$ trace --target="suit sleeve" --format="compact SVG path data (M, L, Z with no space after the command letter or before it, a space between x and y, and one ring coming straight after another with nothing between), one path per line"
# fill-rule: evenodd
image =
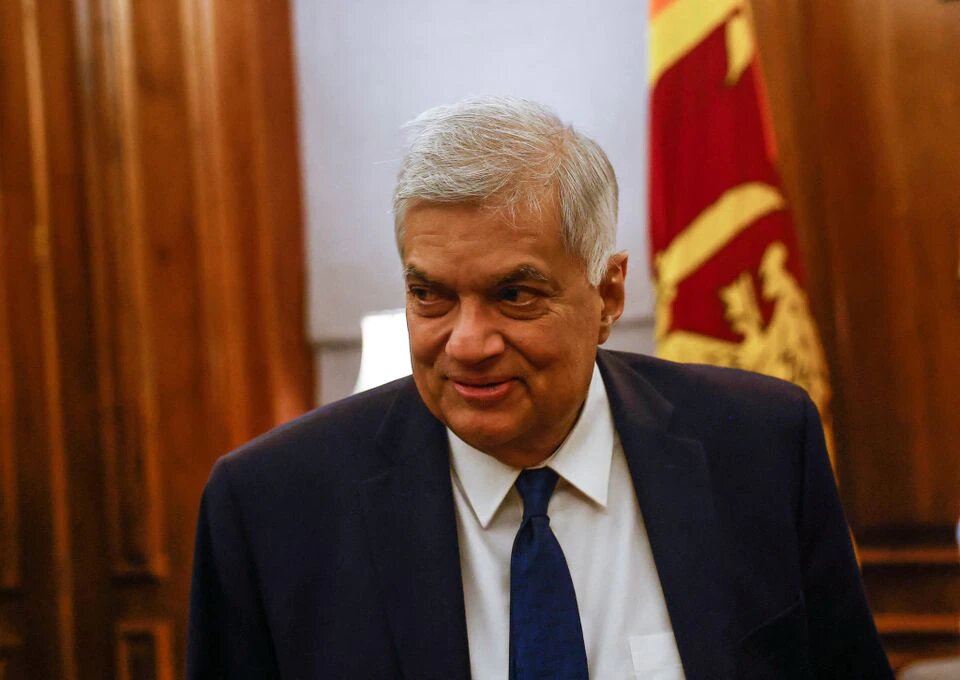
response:
M255 569L243 531L242 523L232 493L226 461L222 458L214 467L202 497L197 529L190 599L187 658L187 680L237 679L244 680L280 678L257 583Z
M804 597L807 611L811 650L817 678L872 679L894 678L882 647L865 596L847 525L826 451L822 426L815 405L806 398L804 409L803 486L801 490L799 514L799 534L802 563Z

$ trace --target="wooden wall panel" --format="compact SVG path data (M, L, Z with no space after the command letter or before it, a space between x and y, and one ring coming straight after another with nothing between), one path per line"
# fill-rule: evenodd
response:
M198 222L205 301L211 320L210 332L221 338L225 353L207 357L217 389L237 396L230 408L224 431L230 446L237 446L272 422L284 421L303 409L301 395L313 390L304 380L313 373L305 355L304 335L298 321L304 315L302 297L279 294L294 287L305 278L303 257L292 257L302 249L300 233L289 227L302 222L293 78L275 76L279 73L293 73L288 3L273 3L269 12L259 0L237 2L183 3L185 30L184 52L195 154L193 172L198 203ZM222 332L227 318L232 320L230 334ZM272 395L269 404L257 395Z
M117 676L119 680L172 680L175 676L173 665L170 628L169 623L161 621L133 621L122 621L117 627L116 637L118 654L117 667Z
M860 549L866 584L892 658L898 665L916 654L959 653L960 569L954 528L960 514L960 372L956 349L960 331L960 280L958 276L960 206L955 197L960 180L960 158L954 141L960 137L960 63L955 56L960 39L960 5L929 0L876 3L863 0L817 3L753 0L761 53L780 145L784 180L798 216L813 300L833 372L839 485Z
M310 356L303 330L303 254L293 88L288 5L273 1L157 3L141 0L18 0L0 4L0 450L0 650L3 672L13 680L57 678L174 678L184 665L187 600L194 528L200 492L214 460L233 446L312 405Z
M8 349L12 358L8 382L15 405L13 434L3 445L12 446L16 464L16 514L22 522L18 533L31 539L20 543L20 588L0 604L5 617L12 621L9 634L24 642L6 669L12 677L76 677L71 520L65 464L68 448L61 404L64 396L59 327L62 320L56 305L59 273L51 257L51 236L58 231L56 203L62 199L54 194L56 165L51 162L49 128L57 116L57 104L49 104L49 91L70 75L48 70L43 53L43 7L30 0L6 3L0 9L0 64L0 228L3 232L0 273L4 280Z
M95 300L103 413L116 416L104 426L106 462L119 519L141 512L141 522L118 527L119 545L147 546L153 567L124 574L149 580L115 584L120 603L114 614L123 618L164 616L170 621L172 653L182 666L192 538L200 489L216 456L311 405L309 354L303 334L303 277L276 274L301 271L303 255L296 154L283 159L294 170L278 177L260 170L266 148L295 149L292 87L287 91L290 101L264 99L263 81L293 82L291 62L268 73L259 72L261 62L283 45L261 45L251 38L251 28L266 20L289 22L286 4L260 1L220 4L190 0L164 4L135 0L113 0L90 8L80 45L89 71L82 97L87 127L90 218L94 243L91 265L97 283ZM276 223L265 196L285 196L286 223ZM284 348L272 339L278 335L299 338ZM275 267L274 254L289 266Z
M43 367L41 388L44 399L44 426L47 437L46 455L49 465L49 503L51 514L53 565L53 589L56 600L57 645L61 664L60 673L63 680L74 680L77 676L74 618L74 591L72 541L66 462L68 445L66 440L62 404L64 397L60 358L61 343L57 294L57 270L51 255L51 242L59 226L51 224L52 205L55 199L51 191L48 128L48 77L51 73L41 59L39 9L34 0L21 0L31 158L29 166L32 172L34 208L32 230L38 289L39 336Z
M257 181L258 244L261 256L260 279L265 301L257 325L268 332L270 366L268 392L273 395L271 419L275 423L288 420L304 410L302 395L313 393L313 356L305 343L305 300L283 293L297 288L306 278L306 257L291 255L303 252L303 234L292 226L303 223L295 83L291 68L294 61L289 0L282 0L270 11L263 11L263 3L250 2L246 15L250 44L257 57L254 61L253 124L258 152Z
M0 591L12 591L20 586L21 563L20 524L18 513L17 462L15 429L16 405L14 397L12 340L7 308L9 304L6 277L0 274ZM0 229L0 253L7 251ZM2 197L0 193L0 216L3 213Z
M136 96L139 79L134 42L131 7L126 0L113 0L105 5L110 14L99 17L101 29L97 36L102 71L90 75L91 86L82 95L96 99L86 110L95 116L90 122L97 147L95 165L100 174L91 203L102 200L101 209L91 221L92 259L98 334L98 362L101 385L103 442L110 518L111 551L115 576L160 579L167 571L157 458L160 454L158 437L157 368L154 347L156 332L149 279L145 197L148 192L141 166L140 99Z
M5 630L0 625L0 680L4 680L7 676L7 668L18 661L17 657L23 642L20 637Z
M0 222L5 228L0 231L0 590L9 591L20 586L21 556L19 542L17 457L16 450L16 408L13 353L14 339L10 325L11 285L15 281L7 264L11 245L6 239L7 225L18 221L23 204L22 196L29 194L21 188L25 179L17 176L9 170L9 164L25 152L21 149L11 148L10 135L23 130L27 113L11 98L23 95L22 67L23 53L19 30L14 30L20 23L19 6L0 6L0 66L0 84Z

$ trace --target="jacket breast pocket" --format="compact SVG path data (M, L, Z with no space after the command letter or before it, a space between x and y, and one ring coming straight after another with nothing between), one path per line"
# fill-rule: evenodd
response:
M762 678L776 678L784 680L805 679L813 677L810 661L806 611L801 597L795 603L756 627L743 638L738 645L737 666L737 679Z

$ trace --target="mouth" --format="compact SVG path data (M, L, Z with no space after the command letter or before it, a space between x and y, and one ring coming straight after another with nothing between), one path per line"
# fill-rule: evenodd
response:
M508 396L517 382L515 378L467 379L458 379L450 377L449 379L455 391L463 398L469 401L489 403L499 401Z

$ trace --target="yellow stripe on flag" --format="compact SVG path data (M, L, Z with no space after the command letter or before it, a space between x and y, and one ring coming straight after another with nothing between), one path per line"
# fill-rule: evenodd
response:
M656 256L656 270L658 285L666 289L673 288L718 252L737 235L766 214L782 209L786 202L775 187L759 182L749 182L728 190L712 205L705 210L686 228L671 241L670 245Z
M675 0L660 9L652 19L650 30L650 58L648 78L652 88L662 74L677 62L710 34L715 28L725 22L733 11L741 7L744 0Z

